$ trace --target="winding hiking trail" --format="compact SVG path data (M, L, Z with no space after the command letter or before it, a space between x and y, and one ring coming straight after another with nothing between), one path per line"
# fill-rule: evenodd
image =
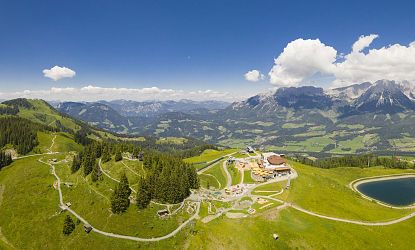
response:
M100 158L98 164L101 172L106 176L112 180L118 183L121 181L114 178L104 171L104 170L101 165L101 160ZM132 188L130 187L132 186L129 187L132 192L137 193L137 191Z
M244 175L245 171L241 169L239 169L241 175L241 179L239 184L241 184L241 186L244 182Z
M136 175L138 176L142 176L139 174L135 171L129 167L123 162L121 162L125 167L126 168L131 172Z
M226 159L224 158L229 157L237 153L238 152L233 152L235 153L231 153L220 157L215 159L208 162L207 161L207 165L208 165L210 166L197 170L197 171L199 174L204 172L208 170L214 166L220 163L220 159ZM218 162L215 162L216 161ZM214 164L211 164L212 163ZM212 165L209 165L210 164Z
M56 140L57 135L54 135L53 139L52 137L52 142L50 147L48 149L48 154L52 154L53 153L52 149L55 143L55 138Z
M230 187L232 184L232 178L227 168L227 164L226 163L228 162L224 161L222 166L224 171L225 171L227 178L227 188L231 188Z
M60 152L53 152L52 149L53 145L54 147L56 137L58 136L56 135L54 135L53 139L52 137L52 142L50 147L46 150L49 152L45 153L33 154L23 156L15 157L11 158L14 160L22 159L30 157L41 156L46 155L57 154Z
M196 193L190 195L194 197L193 203L196 207L193 215L171 232L163 236L150 238L142 238L133 236L117 234L103 231L91 225L88 221L65 204L61 188L61 180L56 172L55 167L52 163L45 161L44 162L41 156L38 161L50 167L51 173L55 178L57 183L57 189L59 197L59 206L62 210L66 210L80 220L82 223L90 225L94 232L105 236L119 239L123 239L142 242L155 242L167 239L173 237L192 221L198 219L202 200L204 199ZM282 203L281 205L276 208L280 209L290 207L296 210L307 214L313 216L334 221L366 226L386 226L391 225L405 221L415 217L415 212L394 220L378 222L371 222L351 220L322 215L305 209L296 205L277 198L270 197L282 193L284 189L278 193L270 196L254 195L250 194L252 190L263 185L267 185L273 182L277 182L285 179L279 179L279 180L258 184L251 188L250 192L246 195L249 197L261 197L265 199L273 200ZM225 161L222 166L227 176L227 187L232 186L232 177L229 172ZM102 169L101 163L101 159L99 159L99 167L102 173L115 182L119 182L120 181L112 177ZM55 144L56 134L52 140L52 144L46 154L50 155L58 152L52 152L52 148ZM297 173L294 169L290 178L295 178L299 175ZM173 213L178 211L183 208L185 202L182 202L179 207ZM220 213L220 215L227 211L225 210ZM133 192L137 192L135 190L130 187ZM243 172L241 183L243 183ZM36 154L39 155L46 155L44 154Z
M47 162L45 162L41 159L39 159L39 162L43 163L50 166L51 172L57 180L57 188L59 196L59 207L63 210L65 210L69 212L81 221L82 223L90 225L92 227L92 231L102 235L114 238L131 240L133 241L150 242L154 242L164 240L174 236L183 228L189 223L193 220L199 218L200 206L200 202L196 202L196 210L194 214L190 218L184 222L173 231L166 235L160 237L148 238L143 238L132 236L117 234L112 233L103 231L96 228L92 225L84 218L78 214L64 203L61 188L61 181L59 177L56 173L54 165Z
M202 173L199 175L204 175L209 176L215 179L218 184L219 188L217 189L221 189L222 186L220 182L217 178L217 177L211 174L208 174Z

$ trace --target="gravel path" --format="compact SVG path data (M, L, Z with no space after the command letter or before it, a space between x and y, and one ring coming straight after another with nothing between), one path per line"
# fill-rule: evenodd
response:
M101 165L101 159L99 159L99 164L98 164L100 169L103 174L112 180L118 183L121 181L114 178L104 171ZM136 190L132 189L134 188L129 187L132 192L137 193Z
M52 175L54 175L57 181L57 186L59 197L59 207L64 210L68 211L85 224L89 224L92 228L92 231L105 236L122 239L145 242L154 242L163 240L174 236L190 222L195 219L198 218L200 209L200 202L197 202L196 209L195 213L191 217L170 233L166 235L160 237L150 238L143 238L132 236L116 234L100 230L94 227L84 218L78 214L64 203L61 189L60 185L61 181L55 170L55 166L39 159L39 161L49 166L50 166Z
M232 184L232 178L227 168L227 166L226 162L227 161L223 162L223 166L222 166L224 171L225 171L227 178L227 188L229 188Z

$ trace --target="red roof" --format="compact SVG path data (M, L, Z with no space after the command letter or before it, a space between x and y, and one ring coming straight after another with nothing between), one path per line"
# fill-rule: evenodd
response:
M285 159L281 157L276 155L273 155L267 158L268 162L272 165L280 165L286 163L286 159Z

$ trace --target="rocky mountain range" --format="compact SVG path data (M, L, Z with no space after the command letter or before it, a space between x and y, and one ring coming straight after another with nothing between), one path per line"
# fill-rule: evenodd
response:
M415 143L408 142L408 138L415 137L415 133L412 128L415 120L414 86L408 82L400 82L382 80L372 83L366 82L345 87L326 90L317 87L309 86L280 88L273 92L253 96L243 101L227 104L223 102L202 102L186 101L148 102L118 101L91 103L61 103L56 107L60 111L98 126L115 132L150 135L195 137L212 143L217 143L228 146L242 146L247 144L274 148L283 151L347 153L355 153L361 151L386 150L392 148L404 151L415 151Z

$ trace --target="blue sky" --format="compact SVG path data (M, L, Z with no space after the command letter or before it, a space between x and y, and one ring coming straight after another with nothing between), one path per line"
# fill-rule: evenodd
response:
M240 97L265 91L273 86L268 79L268 73L274 65L274 61L289 43L299 38L308 39L318 39L323 43L335 48L338 53L350 54L352 45L361 35L378 34L379 38L374 39L370 46L376 48L392 44L408 45L415 40L415 17L413 13L415 6L413 2L381 1L344 1L337 3L328 1L153 1L0 1L0 92L49 89L53 87L64 88L80 88L90 85L105 88L139 88L154 87L186 91L211 90L219 92L228 92L231 96ZM76 76L56 81L44 77L42 71L56 65L69 68L76 72ZM253 82L245 81L244 74L249 70L257 69L264 74L264 80ZM316 77L312 69L313 76L302 77L302 84L325 82L326 77Z

